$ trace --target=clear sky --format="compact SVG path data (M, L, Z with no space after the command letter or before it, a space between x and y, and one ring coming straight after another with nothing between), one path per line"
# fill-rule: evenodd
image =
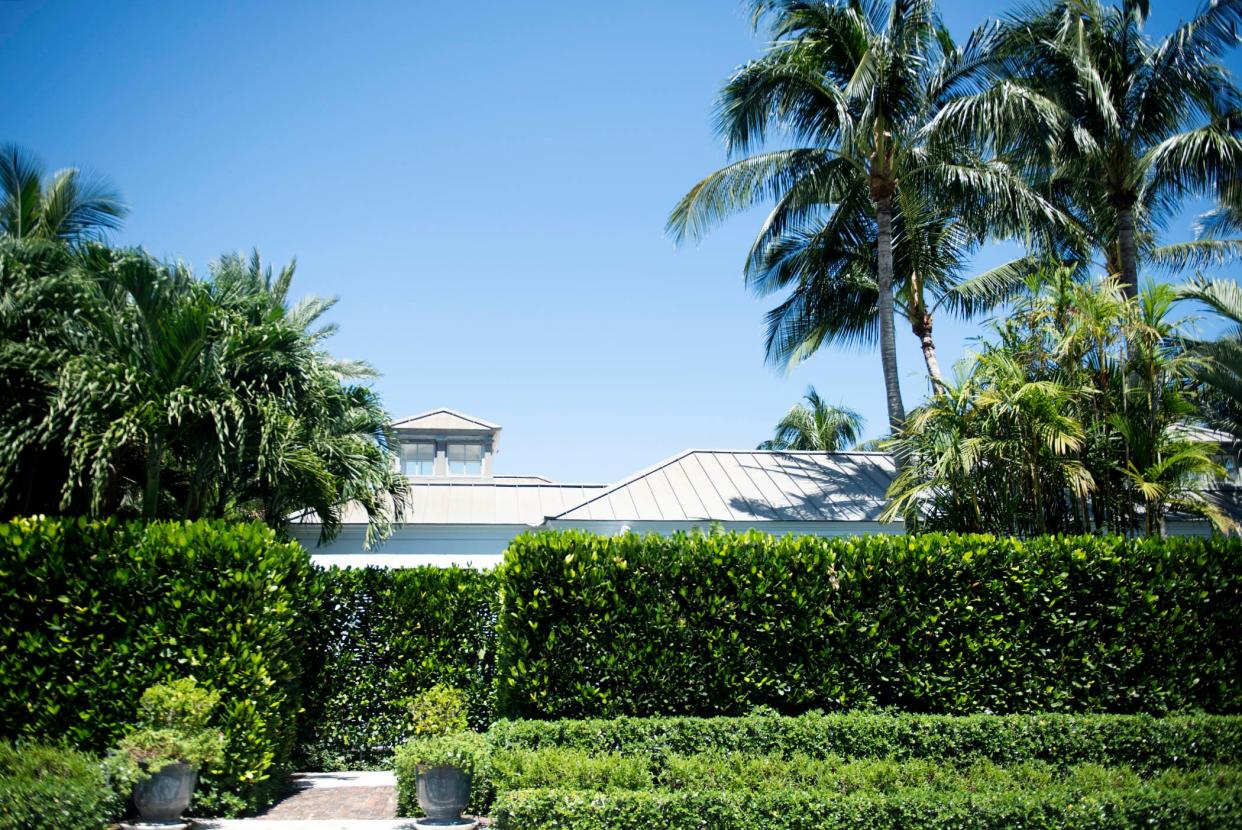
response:
M333 353L368 360L383 374L376 386L396 417L446 405L503 425L497 472L543 474L565 481L613 481L686 448L748 448L770 436L772 425L809 385L865 414L869 437L883 432L885 420L878 354L827 350L783 375L763 365L763 314L774 300L753 298L742 287L740 263L760 215L738 217L699 245L677 249L663 234L664 219L680 194L726 159L711 126L711 105L722 80L764 46L736 0L668 0L485 2L131 2L119 0L0 0L0 140L15 140L39 154L51 168L78 166L107 175L133 209L125 228L113 239L203 267L220 252L257 247L273 264L299 259L293 293L339 296ZM927 392L917 343L904 325L898 328L900 369L907 408ZM1005 5L978 0L943 3L945 19L958 37ZM952 363L981 328L944 319L937 326L943 365ZM1156 1L1150 31L1163 33L1193 5ZM984 252L979 267L1001 260L1003 251Z

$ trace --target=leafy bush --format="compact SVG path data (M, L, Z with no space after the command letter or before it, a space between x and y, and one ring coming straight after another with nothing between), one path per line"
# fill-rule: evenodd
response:
M614 753L590 753L584 750L556 747L549 747L539 750L524 750L514 749L493 751L490 757L491 780L498 791L535 788L560 788L604 791L614 789L651 789L656 786L656 778L653 774L651 759Z
M472 776L470 809L477 811L489 804L494 792L490 777L489 749L484 736L471 731L411 740L396 751L394 761L398 798L398 814L404 816L418 815L416 782L419 767L454 766Z
M1242 716L1050 715L1004 715L944 716L899 714L845 713L787 717L768 715L705 718L685 717L539 721L499 721L488 732L488 741L497 749L575 748L598 754L614 752L649 757L717 752L784 757L929 759L967 766L981 760L1010 764L1040 761L1061 766L1088 763L1129 766L1145 774L1177 766L1215 764L1242 765Z
M93 757L66 747L0 742L0 830L101 830L120 814L121 801L107 781L101 764Z
M222 695L214 720L225 736L224 759L204 774L191 811L210 814L256 808L271 797L278 774L290 765L304 656L308 650L308 615L318 602L308 555L296 544L279 542L271 530L258 524L234 525L212 521L143 524L69 519L26 518L0 524L0 737L63 740L94 753L115 745L128 730L144 689L170 679L191 676Z
M210 717L220 698L219 692L200 688L192 677L175 681L151 687L144 692L140 701L136 729L123 738L119 746L120 752L116 757L120 762L117 772L127 780L132 781L160 771L169 764L187 763L199 770L205 770L222 760L224 735L210 726Z
M1242 654L1235 635L1242 627L1242 542L1220 538L1129 541L1118 537L1044 537L1027 539L942 535L823 538L745 534L605 537L567 530L515 538L500 569L503 595L498 634L498 709L505 715L536 718L666 714L742 714L761 704L785 713L872 708L944 713L1071 711L1160 713L1193 708L1220 713L1242 712Z
M299 764L305 769L347 769L386 764L393 749L415 734L409 703L415 695L437 684L452 687L465 695L469 724L483 730L493 718L495 613L498 584L494 573L458 568L418 567L405 569L330 569L318 574L325 594L322 616L315 626L321 637L315 648L319 660L308 681L305 709L299 724Z
M1066 828L1105 830L1177 830L1242 827L1242 792L1236 787L1172 788L1155 782L1118 790L1093 788L1084 790L1062 787L982 793L914 788L887 794L820 792L786 789L737 792L704 790L679 792L520 790L500 794L491 816L499 830L548 830L571 827L575 830L609 830L620 827L658 827L670 830L749 830L758 824L789 830L898 830L917 827L923 830L1060 830Z
M467 708L464 696L457 690L442 684L437 684L414 696L409 705L411 733L416 736L448 735L465 731L469 728Z

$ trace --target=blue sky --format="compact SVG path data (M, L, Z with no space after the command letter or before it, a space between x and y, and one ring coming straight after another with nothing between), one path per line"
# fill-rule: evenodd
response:
M828 350L782 375L762 361L763 314L772 303L744 292L739 265L760 216L739 217L698 245L677 249L663 234L664 219L679 195L726 160L709 117L714 95L734 67L759 54L763 44L735 0L637 0L617 3L233 2L200 3L0 0L0 140L15 140L41 155L49 167L77 166L108 175L133 210L117 240L203 267L220 252L257 247L273 264L299 259L295 293L339 296L333 353L370 361L383 375L376 385L394 416L447 405L503 424L498 472L544 474L566 481L612 481L686 448L747 448L762 440L808 384L865 414L869 436L881 433L885 419L877 354ZM909 408L927 392L916 342L903 325L898 330L903 391ZM1003 6L972 0L942 4L947 23L958 37ZM945 319L936 330L943 364L952 363L981 328ZM1191 5L1158 4L1149 30L1164 33ZM1004 257L995 248L981 254L980 268ZM1172 235L1188 235L1188 217Z

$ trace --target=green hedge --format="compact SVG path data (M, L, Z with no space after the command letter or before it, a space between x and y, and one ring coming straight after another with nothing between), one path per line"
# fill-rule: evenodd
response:
M510 545L502 570L503 597L498 634L499 711L505 716L541 718L665 714L741 714L760 704L784 712L881 708L940 713L1074 711L1163 713L1188 708L1228 714L1242 711L1242 667L1236 637L1242 626L1242 542L1217 538L1128 541L1117 537L1043 537L1029 540L937 534L826 539L745 534L605 537L573 531L521 536Z
M64 747L0 742L0 830L101 830L120 814L121 800L109 785L99 760L92 756Z
M333 569L319 572L325 598L318 624L317 663L308 678L304 712L299 727L299 762L306 769L346 769L387 764L393 749L409 737L408 698L438 682L456 687L468 697L471 726L483 730L493 718L495 618L498 587L495 573L458 568L419 567L403 569Z
M997 830L1152 830L1220 830L1242 827L1242 793L1237 786L1176 788L1147 784L1124 789L1082 792L1065 788L979 793L913 789L891 794L852 794L781 789L759 792L690 791L684 792L607 792L552 790L523 790L501 794L492 815L495 826L503 830L607 830L645 827L672 830L752 830L757 827L785 830Z
M0 523L0 737L62 741L98 753L115 744L127 729L143 689L160 681L190 676L223 694L216 720L227 738L226 757L218 768L204 772L192 810L209 814L253 809L269 799L280 772L289 765L294 740L303 658L308 648L307 614L317 603L309 556L296 544L279 542L268 527L207 521L151 524L33 518Z
M1091 763L1128 766L1145 774L1177 766L1215 764L1242 766L1242 716L1050 715L1004 715L944 716L899 714L841 713L788 717L765 715L705 718L687 717L497 722L488 733L489 742L498 749L535 749L558 747L653 757L719 752L782 757L927 759L961 765L983 761L1011 764L1040 761L1058 765Z

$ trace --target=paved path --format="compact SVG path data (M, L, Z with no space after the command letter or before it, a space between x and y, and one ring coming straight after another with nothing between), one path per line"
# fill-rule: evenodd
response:
M251 819L200 821L199 826L213 830L356 830L395 830L412 826L412 819L396 820L396 787L393 773L386 771L368 772L300 773L292 776L295 791L262 814Z

